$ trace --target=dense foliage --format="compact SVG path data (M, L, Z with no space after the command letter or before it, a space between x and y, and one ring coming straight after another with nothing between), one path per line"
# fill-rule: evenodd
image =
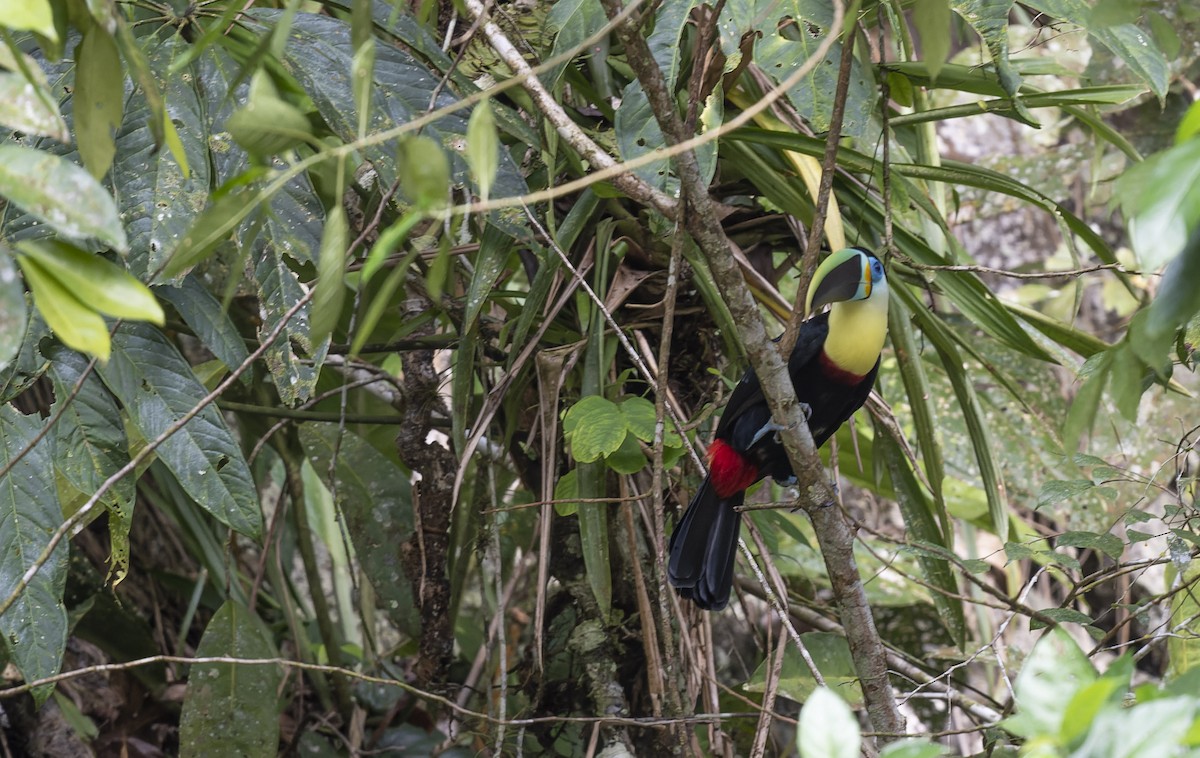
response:
M0 653L5 754L421 754L856 754L873 739L883 755L1163 756L1200 752L1196 363L1200 326L1200 106L1189 106L1200 65L1200 8L1193 2L919 0L842 4L833 0L464 2L0 0ZM878 393L823 453L856 540L842 552L800 511L807 495L766 482L751 496L732 610L709 616L679 601L664 582L664 539L702 475L703 449L729 388L757 352L718 264L734 260L772 334L782 332L812 270L817 242L868 245L886 259L893 300ZM871 660L843 632L877 628L887 651ZM711 197L720 227L696 234L696 193ZM847 569L871 606L848 610L838 571ZM898 708L908 726L901 735L879 719Z

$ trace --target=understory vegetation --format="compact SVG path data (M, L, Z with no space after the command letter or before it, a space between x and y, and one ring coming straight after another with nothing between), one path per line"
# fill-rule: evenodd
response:
M1160 756L1200 754L1200 531L1198 527L1200 278L1200 4L1115 0L769 0L233 1L0 0L0 699L2 755L445 755ZM867 246L886 262L891 294L888 342L874 396L819 454L797 441L798 488L762 483L748 495L732 604L724 613L702 613L669 590L663 558L667 536L704 475L704 453L730 389L747 368L779 363L771 338L799 316L820 249ZM826 477L836 482L836 507L818 505Z

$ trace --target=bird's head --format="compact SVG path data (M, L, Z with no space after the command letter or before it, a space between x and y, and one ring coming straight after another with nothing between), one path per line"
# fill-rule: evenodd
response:
M861 247L851 247L833 253L822 262L815 272L808 291L806 309L809 315L827 304L849 301L879 300L886 304L887 298L887 282L882 261L873 253Z

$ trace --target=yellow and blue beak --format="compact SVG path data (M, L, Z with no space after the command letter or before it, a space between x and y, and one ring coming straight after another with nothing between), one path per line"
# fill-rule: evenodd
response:
M882 263L872 254L862 248L848 248L833 253L822 262L815 272L808 291L806 306L806 315L810 315L816 310L826 305L838 302L870 299L873 290L883 279Z

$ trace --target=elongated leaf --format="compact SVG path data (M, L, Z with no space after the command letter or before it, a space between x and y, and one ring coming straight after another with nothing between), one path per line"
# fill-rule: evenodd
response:
M157 455L176 477L183 488L197 504L232 529L253 538L261 535L262 521L256 490L240 446L214 405L209 405L185 423L156 449ZM147 325L126 323L117 330L113 338L113 353L108 365L100 370L101 377L125 408L132 423L147 441L152 441L186 416L207 393L184 359L160 331Z
M161 326L164 316L161 307L148 288L120 267L98 255L84 251L68 243L56 240L31 240L19 242L17 246L21 253L36 260L39 268L58 281L64 289L89 308L115 318L149 321Z
M53 40L57 39L57 34L54 22L51 6L48 0L0 0L0 16L3 20L6 27L16 30L26 30L35 32Z
M328 347L327 343L315 345L310 340L309 318L311 303L303 306L288 320L279 336L271 344L264 357L274 379L277 392L284 403L293 404L306 400L312 395ZM259 339L265 339L275 329L287 313L305 293L296 274L288 265L280 249L273 244L268 244L260 253L254 272L254 282L263 314L262 322L258 328Z
M95 356L102 361L108 361L111 349L108 328L99 314L79 301L57 278L43 268L36 259L22 255L18 260L33 297L34 305L58 338L69 347Z
M891 298L889 302L889 332L912 415L920 452L925 465L925 472L931 488L936 515L948 548L953 538L953 529L945 509L942 485L945 474L941 445L936 434L936 423L934 417L934 392L928 381L909 317L899 299Z
M1014 3L1013 0L951 0L951 8L969 24L984 42L988 49L1000 83L1005 92L1011 96L1016 97L1021 86L1021 78L1009 58L1008 17ZM1017 101L1018 114L1023 121L1033 126L1038 125Z
M314 344L322 344L332 333L340 319L346 292L344 271L348 241L348 228L345 212L339 204L329 211L318 260L318 276L312 301L311 340Z
M107 173L115 155L115 135L121 123L124 106L124 79L117 45L111 34L97 24L88 29L77 49L77 68L75 82L74 126L79 145L79 151L85 166L94 177L101 178Z
M913 472L907 458L895 440L884 429L876 427L875 448L885 459L910 538L949 549L950 541L946 535L953 532L943 530L935 517L937 508L928 498ZM966 623L955 571L948 561L921 552L917 557L925 579L932 587L944 591L931 593L940 618L957 645L964 646L966 638Z
M346 528L363 571L375 592L377 604L400 629L410 634L419 634L421 621L414 607L411 579L404 569L400 547L414 535L414 522L410 479L407 473L356 434L347 431L339 437L334 425L306 425L301 427L300 440L316 472L324 479L329 476L331 459L338 450L333 470L334 481L327 483L345 520Z
M49 374L54 386L56 400L53 413L62 411L53 433L56 449L63 452L55 458L55 468L61 476L82 494L89 497L98 491L103 482L129 462L128 443L123 425L113 422L121 416L118 406L95 372L84 375L88 361L78 354L55 344L46 352L51 361ZM134 478L128 475L112 486L101 500L109 514L108 524L111 543L111 568L118 582L125 576L129 560L129 534L134 506ZM78 383L81 388L73 400L63 410L63 404Z
M546 21L548 29L556 32L550 56L556 58L570 50L576 49L586 39L601 29L608 22L602 6L598 0L563 0L553 4ZM571 61L563 61L542 75L542 80L550 89L556 86L559 78Z
M56 493L53 468L53 444L44 438L35 446L0 479L0 600L8 598L14 591L19 580L49 545L49 540L62 521L62 514ZM27 680L51 676L59 671L66 642L67 618L63 600L68 554L67 543L59 545L0 619L0 629L12 659ZM9 404L0 408L0 467L8 467L19 454L32 444L42 425L36 416L23 416ZM49 696L52 686L35 690L35 697L40 704Z
M93 237L121 252L128 250L128 241L113 198L97 181L82 168L50 153L14 145L0 145L0 194L66 236L78 239Z
M981 482L987 496L992 526L1001 541L1007 541L1008 529L1008 507L995 456L996 450L973 384L963 369L963 360L946 326L924 306L905 284L898 282L892 291L901 298L926 337L937 350L963 413L978 465Z
M923 59L928 67L931 78L936 80L939 72L949 56L951 37L951 13L948 0L917 0L913 12L913 19L920 37Z
M143 95L130 98L116 143L117 157L111 171L111 179L121 202L131 244L130 270L138 278L148 282L170 259L175 266L176 251L208 200L210 179L207 141L194 76L176 76L159 83L139 78ZM155 121L163 118L161 106L145 95L151 85L171 102L171 119L179 122L178 132L189 171L171 151L157 150L165 138L164 128ZM165 72L170 61L185 43L173 37L148 52L154 71ZM187 266L176 266L166 278L177 276ZM122 46L126 61L132 63L127 47Z
M0 245L0 374L6 368L19 352L26 328L27 311L24 293L12 255L5 246Z
M162 286L155 289L157 294L172 305L208 350L212 351L228 368L235 368L245 361L249 354L244 340L226 311L222 309L221 304L193 275L184 278L181 287Z
M280 666L274 665L241 665L230 663L196 664L189 677L189 685L180 723L180 754L184 756L233 755L250 757L275 755L278 751L279 732L278 691L284 674ZM197 657L223 657L252 659L275 658L278 654L268 629L258 617L236 601L228 600L213 616L196 651Z
M0 52L0 66L9 70L0 73L0 124L27 134L51 137L63 143L70 143L70 133L57 105L51 95L46 76L39 64L30 56L23 56L24 71L8 47L1 47ZM26 79L26 71L31 75Z

